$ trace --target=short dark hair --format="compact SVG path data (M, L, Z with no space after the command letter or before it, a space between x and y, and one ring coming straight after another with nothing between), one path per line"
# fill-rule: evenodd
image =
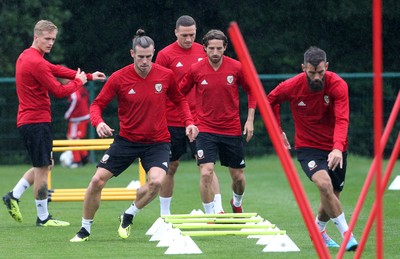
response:
M327 60L325 51L317 47L313 46L311 46L304 54L304 64L305 66L308 62L309 63L315 67L317 67L322 61L326 62Z
M155 46L154 42L150 37L145 35L145 31L142 29L138 29L136 33L136 34L132 40L132 48L135 52L135 47L139 45L140 46L144 48L147 48L152 45Z
M187 15L182 15L184 16L181 16L177 19L176 24L176 28L177 30L179 26L182 26L187 27L195 25L196 27L196 23L195 21L192 17Z
M223 40L224 44L224 46L226 46L228 42L228 40L226 36L222 31L213 29L214 30L211 30L203 37L202 42L205 48L206 47L208 46L208 42L211 40L217 39L218 40Z

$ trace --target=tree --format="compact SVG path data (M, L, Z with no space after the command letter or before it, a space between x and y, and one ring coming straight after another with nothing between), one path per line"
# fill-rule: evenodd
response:
M62 9L62 0L22 0L10 1L0 1L0 33L1 37L0 48L0 58L1 62L0 77L13 77L15 73L15 63L20 53L32 44L34 26L38 20L43 19L50 20L56 24L60 32L62 32L62 24L71 17L71 12ZM55 62L63 62L63 50L62 46L56 44L49 58Z

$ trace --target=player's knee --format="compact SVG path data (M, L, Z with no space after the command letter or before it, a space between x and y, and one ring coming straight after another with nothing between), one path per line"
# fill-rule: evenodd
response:
M100 177L97 174L93 176L91 181L90 183L90 187L95 190L99 190L103 189L106 183L106 181Z

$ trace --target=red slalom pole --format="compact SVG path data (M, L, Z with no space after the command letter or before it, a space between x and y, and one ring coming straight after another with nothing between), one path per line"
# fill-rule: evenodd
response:
M380 144L380 140L382 132L382 106L383 108L382 99L382 54L382 0L373 0L372 12L373 20L373 67L374 75L373 79L374 87L374 142L375 156L377 159L377 163L375 183L376 195L376 234L376 258L379 259L383 258L383 198L382 200L383 190L381 190L382 160L382 152Z
M374 176L374 173L376 169L376 156L372 162L361 192L359 196L359 199L353 212L349 225L349 229L346 233L343 240L340 248L336 258L342 258L345 251L345 245L349 241L351 233L354 229L356 222L359 217L363 204L364 206L365 199L368 193L368 190L371 185L372 180ZM399 91L393 108L391 112L385 129L380 142L381 150L385 148L391 132L393 128L396 121L397 116L400 110L400 93Z
M242 64L244 72L252 91L256 98L259 109L275 149L279 157L290 185L298 204L316 250L320 258L330 258L330 255L315 224L311 207L308 201L300 180L298 176L290 154L283 144L281 137L279 128L274 116L271 106L267 100L265 92L259 79L255 68L242 36L238 26L236 22L231 22L228 32L236 53Z
M368 238L368 236L372 227L372 225L376 217L377 213L377 204L378 203L374 202L370 215L364 228L364 231L359 243L356 253L354 258L360 258ZM392 153L383 179L381 185L381 190L385 190L387 185L393 169L400 152L400 133L399 133Z

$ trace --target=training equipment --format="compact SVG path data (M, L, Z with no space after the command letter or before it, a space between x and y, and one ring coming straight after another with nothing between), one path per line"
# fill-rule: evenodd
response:
M70 238L70 242L81 242L88 241L89 239L90 234L88 233L86 229L82 227L75 236L71 239Z
M53 140L53 152L63 152L60 157L61 165L65 167L71 167L72 163L72 150L107 150L114 139L77 139L75 140ZM129 200L131 201L136 199L136 193L138 188L146 183L146 174L139 161L139 181L133 181L125 188L104 188L102 191L101 200ZM60 202L73 201L83 201L86 189L52 189L51 171L48 178L48 201Z
M400 190L400 175L397 175L393 181L388 188L390 190Z
M12 195L12 192L8 192L7 194L2 197L4 203L9 213L14 220L20 223L22 222L22 215L20 212L18 202L19 204L19 200L14 198Z
M130 235L131 227L132 223L133 215L128 214L124 213L125 214L120 215L120 223L118 231L119 236L124 239L128 238Z
M248 238L266 238L269 240L263 240L264 245L268 245L264 248L263 252L292 252L300 250L287 235L285 230L281 230L273 224L266 220L256 213L236 213L214 214L205 214L200 210L193 210L190 214L163 215L157 219L146 233L146 235L151 235L150 241L159 241L156 247L168 247L166 254L201 254L202 252L191 238L192 237L234 236L248 236Z
M36 226L41 227L49 227L47 226L56 227L60 227L69 226L70 224L69 222L58 220L51 217L53 216L49 215L47 219L42 221L38 218L37 217Z

